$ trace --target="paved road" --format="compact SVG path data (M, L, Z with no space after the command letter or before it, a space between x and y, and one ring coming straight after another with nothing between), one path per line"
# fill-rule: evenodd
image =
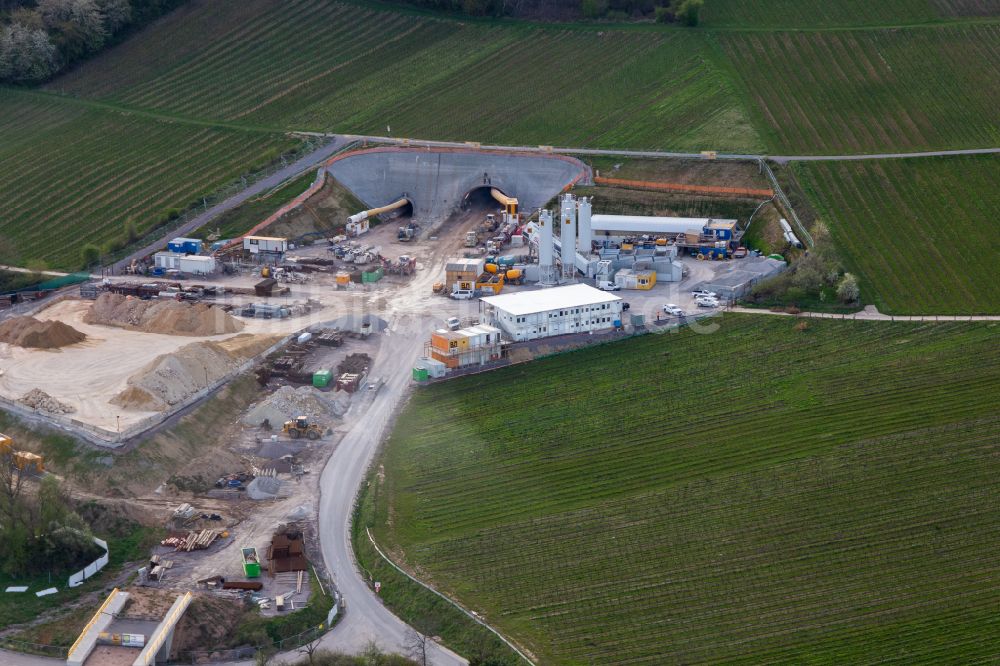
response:
M334 574L337 587L347 602L346 614L339 624L322 639L321 644L325 647L350 653L359 653L373 639L384 649L405 652L407 625L390 612L370 589L358 572L352 549L349 530L354 501L367 469L409 383L408 373L399 370L411 367L422 351L423 337L432 326L430 317L404 316L392 322L384 334L372 371L372 376L384 376L387 381L372 402L354 405L353 410L364 410L338 445L322 474L319 509L322 553L328 569ZM437 666L455 666L467 663L463 658L435 644L431 662Z
M181 236L210 222L218 216L242 203L248 199L270 189L318 164L338 151L352 140L344 136L328 135L330 139L328 143L291 164L205 211L171 232L171 237ZM114 272L119 273L134 260L140 259L164 248L167 240L162 238L136 251L113 265Z
M684 152L602 149L541 146L519 146L484 144L469 142L427 140L367 135L334 135L312 132L296 132L305 136L336 136L356 141L366 141L370 143L435 148L478 148L482 150L605 156L665 158L664 157L705 159L705 155L699 152ZM781 163L796 161L850 161L933 157L962 155L1000 154L1000 147L930 151L903 153L885 153L846 155L766 155L716 152L715 160L750 160L767 159Z

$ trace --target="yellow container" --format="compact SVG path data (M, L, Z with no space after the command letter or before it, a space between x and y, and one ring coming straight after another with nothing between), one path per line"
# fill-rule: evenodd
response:
M350 283L350 274L342 271L337 273L335 277L336 283L341 285Z
M633 248L633 244L629 243L622 243L621 248L623 251L632 250Z
M664 238L657 238L656 241L656 245L659 246L666 246L668 241Z

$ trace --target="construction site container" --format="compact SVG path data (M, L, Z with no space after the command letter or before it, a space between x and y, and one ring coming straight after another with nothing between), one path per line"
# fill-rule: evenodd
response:
M384 274L384 270L380 267L375 270L370 272L362 272L362 283L373 283L377 282L383 278Z
M286 238L257 236L247 236L243 238L243 249L253 254L264 252L275 253L285 253L288 248L288 242Z
M427 368L417 367L413 367L413 379L416 381L427 381L429 377Z
M169 269L177 269L180 265L180 259L188 255L176 252L167 251L165 252L158 252L154 254L154 267L166 270Z
M304 332L297 337L296 340L298 344L305 344L312 340L313 336L312 332Z
M323 369L315 372L312 377L312 386L319 388L326 388L331 382L333 378L333 374L331 370L327 369Z
M25 451L15 451L13 455L13 462L15 467L20 470L25 471L33 470L37 472L44 472L44 458L40 455Z
M247 578L255 578L260 576L261 572L261 566L259 554L255 547L244 547L241 551L244 574Z
M349 284L351 281L351 276L349 272L344 271L340 271L336 273L335 278L336 284L341 286Z
M215 272L216 268L215 258L208 256L184 256L180 258L177 268L183 272L199 275L207 275Z
M178 237L169 241L167 247L170 252L185 254L199 254L202 250L202 241L198 239L182 237Z

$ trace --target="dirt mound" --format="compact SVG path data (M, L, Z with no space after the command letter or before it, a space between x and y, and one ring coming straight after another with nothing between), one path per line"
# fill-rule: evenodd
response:
M184 614L178 624L172 642L171 657L174 658L191 650L201 650L207 647L221 649L236 645L238 640L236 628L246 613L242 604L233 598L215 597L197 592L188 609Z
M283 423L300 415L308 417L321 425L336 417L341 417L349 406L350 395L340 392L331 395L321 392L310 386L303 386L296 389L289 386L283 386L266 399L254 406L243 418L244 425L259 427L266 418L273 428L280 428Z
M112 399L111 403L127 408L148 411L159 411L181 402L227 374L239 365L241 359L235 358L216 342L201 342L186 345L173 353L159 356L128 380L129 387Z
M41 390L37 388L30 391L20 398L18 402L34 409L54 414L69 414L76 411L73 406L63 403Z
M205 303L194 304L172 300L144 301L119 294L103 293L92 305L84 320L90 324L109 325L147 332L175 335L202 336L216 335L240 332L245 324L219 308Z
M81 342L87 338L83 333L60 321L41 320L28 316L12 318L0 324L0 341L23 347L47 349L58 348Z

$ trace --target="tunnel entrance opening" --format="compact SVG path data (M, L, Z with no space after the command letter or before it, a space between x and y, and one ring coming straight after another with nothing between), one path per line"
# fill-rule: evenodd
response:
M470 210L474 208L479 210L490 211L499 210L501 207L498 201L492 196L491 192L493 188L487 185L473 188L463 198L461 206L463 210Z

